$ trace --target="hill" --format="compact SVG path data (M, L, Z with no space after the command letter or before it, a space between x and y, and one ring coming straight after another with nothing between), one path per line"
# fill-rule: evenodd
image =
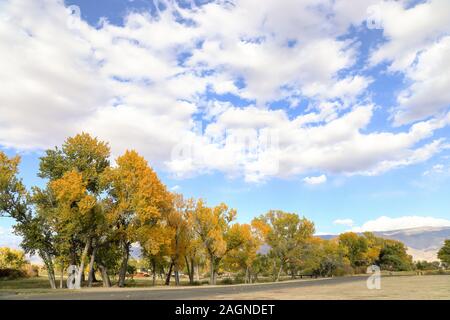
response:
M445 239L450 239L450 227L419 227L421 228L416 228L377 232L372 232L376 235L383 238L397 240L403 242L408 248L408 253L413 256L414 261L420 260L433 261L437 261L437 252L442 246ZM335 237L335 235L320 235L321 238L328 239Z

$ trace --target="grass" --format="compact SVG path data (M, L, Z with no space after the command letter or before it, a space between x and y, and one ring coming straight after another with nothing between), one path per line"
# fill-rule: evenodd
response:
M364 281L319 287L303 287L261 292L257 292L249 294L226 295L218 298L229 299L450 299L450 275L428 275L418 276L413 272L397 272L393 273L383 273L382 278L382 286L381 290L368 290ZM41 275L40 277L11 280L0 280L0 297L9 295L20 294L39 294L61 292L67 292L67 289L63 289L51 290L47 277ZM127 280L127 288L152 288L152 277L147 278L137 278ZM164 284L162 279L158 279L157 286L161 287ZM182 279L182 287L189 284L187 279ZM102 285L101 282L96 284L97 288ZM205 278L202 283L207 283ZM59 278L56 286L59 286Z
M416 276L399 275L395 276L383 276L381 280L381 290L368 290L364 280L350 283L338 284L332 284L325 286L303 287L284 289L269 290L262 292L255 292L249 293L217 296L213 299L241 299L248 300L261 299L314 300L324 299L327 300L341 300L345 299L356 300L377 300L384 299L389 300L404 299L408 300L423 299L450 300L450 276L446 275L434 275Z

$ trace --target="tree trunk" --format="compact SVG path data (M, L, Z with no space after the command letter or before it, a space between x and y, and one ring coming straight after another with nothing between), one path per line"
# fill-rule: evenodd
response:
M200 268L199 264L196 264L195 271L196 277L196 281L200 281ZM193 269L194 268L194 264L192 264Z
M76 280L78 285L76 286L81 288L82 281L84 277L85 260L86 260L88 253L90 246L91 248L92 238L89 237L85 245L82 255L80 263L79 271L79 275Z
M252 283L252 274L251 270L249 266L246 267L245 279L246 283Z
M276 281L278 282L279 281L282 270L283 265L281 263L277 276Z
M119 276L119 280L118 285L119 287L123 287L125 286L125 282L127 269L129 256L130 248L130 243L128 242L124 244L123 253L123 257L120 269Z
M165 285L168 286L170 285L170 281L171 277L172 269L174 265L173 261L170 265L169 270L166 277Z
M210 255L210 285L214 285L216 284L216 280L215 273L216 272L215 267L215 259L213 255Z
M54 268L50 255L47 255L47 253L41 250L39 250L39 255L43 261L47 269L48 278L52 289L56 289L56 281L55 277Z
M192 285L191 274L189 263L187 258L185 255L185 260L187 271L189 278L190 285L191 283Z
M156 284L156 263L153 259L152 261L152 266L153 282L153 286L157 285Z
M190 259L190 263L189 265L189 261L187 257L185 257L185 260L188 273L189 279L189 283L192 285L194 282L194 259Z
M104 287L111 287L111 282L109 276L107 272L107 268L104 266L100 264L99 263L99 268L101 272L103 284Z
M175 282L176 286L179 286L180 285L180 281L179 272L177 269L175 272Z
M64 271L64 264L61 264L61 268L60 279L60 289L63 289L63 285Z
M95 275L94 267L95 257L97 249L97 247L96 247L92 250L91 257L89 265L88 282L88 287L92 287L92 285Z
M95 283L99 282L96 277L96 273L97 269L95 268L93 269L92 278L92 282Z

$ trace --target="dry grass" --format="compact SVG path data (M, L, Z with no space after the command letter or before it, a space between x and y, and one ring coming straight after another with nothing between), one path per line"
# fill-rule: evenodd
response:
M354 300L377 299L390 299L388 300L403 299L411 300L418 299L450 299L450 276L446 275L434 275L430 276L392 276L382 277L380 290L368 290L365 281L360 281L342 284L332 284L325 286L317 286L283 289L278 289L269 291L239 294L216 296L215 299L276 299L299 300L307 299L314 300L318 299L335 300L349 299Z

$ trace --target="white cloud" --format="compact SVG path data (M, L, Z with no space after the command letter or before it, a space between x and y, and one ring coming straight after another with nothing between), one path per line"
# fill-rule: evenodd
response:
M376 64L385 61L390 62L390 70L395 71L402 71L410 66L416 58L417 54L431 45L438 39L450 32L450 2L446 0L429 0L411 7L409 1L404 0L400 1L380 1L376 4L380 13L378 18L383 30L384 36L388 41L371 54L371 63Z
M416 62L406 70L406 75L412 83L407 89L401 92L398 98L398 107L395 111L395 119L396 124L403 124L444 113L450 107L450 58L450 35L442 39L418 54Z
M180 190L181 187L178 185L176 185L172 187L171 186L170 190L175 192L176 191Z
M371 53L370 61L373 66L386 61L389 66L388 70L394 72L400 72L404 74L408 83L408 87L400 93L397 99L397 105L394 109L393 117L395 125L403 125L430 117L444 114L450 105L450 63L448 57L450 53L450 2L446 0L429 0L411 7L410 1L380 1L376 7L380 11L378 16L386 41L379 48Z
M306 177L302 180L307 184L312 185L316 185L325 183L327 180L327 179L326 175L319 175L321 176L316 176Z
M333 221L333 224L341 225L345 226L349 226L349 227L353 226L354 222L352 219L337 219Z
M424 216L406 216L395 218L391 218L386 216L382 216L376 219L368 221L360 227L355 227L351 230L355 232L374 231L387 231L404 229L424 227L450 227L450 220Z
M373 79L353 73L342 76L342 72L353 66L358 55L358 45L355 41L339 39L351 25L359 26L366 17L367 6L375 2L368 0L358 2L322 0L296 0L238 1L233 6L219 0L191 10L179 8L172 3L157 18L144 13L131 13L121 27L104 22L95 28L82 21L76 21L77 28L68 27L68 12L60 0L35 1L11 0L1 3L0 30L0 145L18 149L39 150L59 144L68 136L84 130L111 142L114 157L128 148L136 148L154 165L163 167L179 177L218 170L232 177L243 176L248 181L256 182L273 177L285 177L313 172L374 175L399 167L426 161L445 147L444 140L433 139L433 133L448 124L448 119L422 121L404 130L371 132L367 130L376 109L364 92ZM293 117L286 110L271 110L265 103L286 98L294 106L305 97L311 98L311 103L305 112ZM218 94L229 92L253 102L249 107L238 107L229 102L206 100L204 93L211 90ZM430 47L429 58L426 51L417 65L418 74L437 54ZM419 106L422 89L411 88L408 106L414 101ZM392 58L388 49L379 54L375 62ZM179 151L187 151L189 157L180 159L172 156ZM174 10L192 23L184 24L173 14ZM430 76L428 86L435 86L439 79ZM391 42L403 41L401 36L391 35ZM394 11L401 14L405 9L394 7ZM390 26L388 22L384 33L389 34ZM206 125L199 129L198 119ZM187 57L179 62L180 54ZM438 105L434 111L443 109Z

